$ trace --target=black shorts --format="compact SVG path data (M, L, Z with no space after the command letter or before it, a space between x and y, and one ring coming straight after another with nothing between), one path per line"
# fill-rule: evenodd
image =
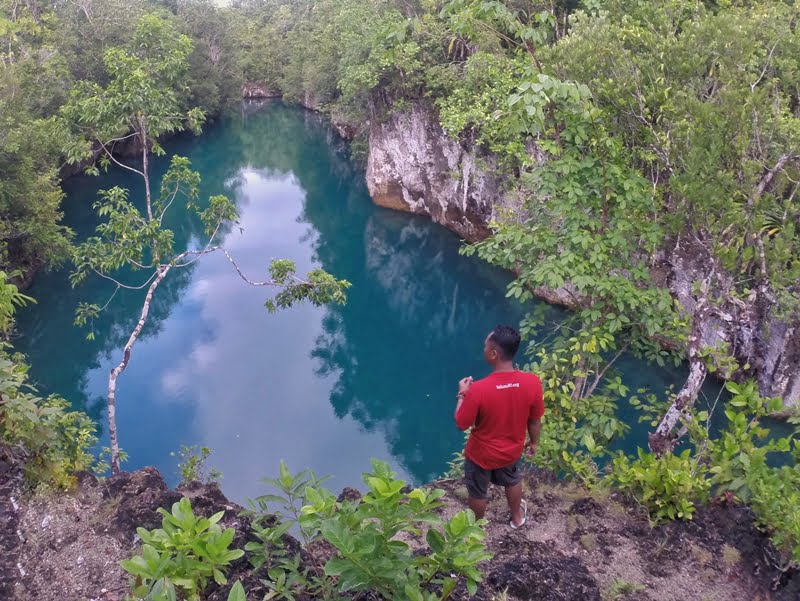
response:
M481 467L469 459L465 459L465 477L466 485L469 497L482 500L487 498L489 484L506 487L513 486L519 483L521 479L521 474L518 466L519 460L505 467L490 470Z

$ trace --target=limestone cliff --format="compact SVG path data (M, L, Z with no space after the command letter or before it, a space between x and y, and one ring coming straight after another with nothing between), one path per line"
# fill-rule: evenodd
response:
M750 298L727 303L720 311L721 316L711 319L702 332L703 345L715 346L721 342L727 343L738 362L749 367L742 375L756 378L762 395L783 398L785 407L800 406L800 329L797 324L784 321L769 313L760 314L754 293ZM708 259L704 249L683 241L677 241L672 246L672 250L659 259L666 276L662 283L668 286L674 297L689 310L693 309L695 301L692 292L694 282L702 279Z
M243 84L241 92L243 99L254 99L277 98L282 96L281 92L276 90L262 82L258 82L248 81Z
M369 127L369 149L366 171L366 179L370 194L377 205L403 211L428 215L434 221L455 232L466 240L475 241L486 237L489 232L488 225L500 205L504 202L499 180L473 149L465 148L445 135L432 108L424 103L415 103L409 110L391 113L381 120L374 120Z

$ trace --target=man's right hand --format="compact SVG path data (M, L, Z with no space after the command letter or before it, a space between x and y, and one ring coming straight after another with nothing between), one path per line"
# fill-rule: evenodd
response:
M459 381L459 386L458 393L463 395L467 392L473 382L473 378L470 376L463 378Z

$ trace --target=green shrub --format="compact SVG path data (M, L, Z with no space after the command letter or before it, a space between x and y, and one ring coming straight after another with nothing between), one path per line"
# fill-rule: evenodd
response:
M796 430L785 436L775 438L762 423L771 413L782 408L782 399L763 399L754 381L739 383L728 382L725 387L732 395L724 412L727 422L726 427L714 438L707 437L695 427L692 431L699 454L709 465L710 482L716 493L731 493L751 506L759 525L769 533L776 548L785 553L791 562L800 563L800 460L800 445ZM790 465L777 466L769 462L770 455L780 453L787 457L792 450L794 457ZM706 416L701 413L695 421L701 423Z
M706 467L700 464L688 449L679 455L668 454L658 457L654 454L639 449L637 460L621 454L614 459L610 475L611 481L621 490L629 494L639 502L647 512L654 523L660 523L672 519L691 519L695 511L696 503L704 502L708 499L710 484L706 477Z
M693 436L701 454L710 466L711 483L717 492L730 491L746 503L751 501L753 484L765 478L772 469L768 463L768 456L773 453L784 453L790 450L792 437L770 438L770 430L761 425L762 420L782 405L781 399L765 399L760 396L755 382L749 381L742 384L728 382L725 387L733 396L728 402L724 412L727 422L726 427L714 438L704 437L702 432ZM702 412L697 421L704 421L708 417Z
M776 548L786 554L789 563L800 566L800 468L787 466L779 469L773 469L758 480L750 483L752 495L750 503L759 524L769 532L772 541Z
M182 590L189 601L198 599L212 577L217 584L225 584L227 581L223 570L234 560L242 556L245 551L229 549L236 532L232 528L222 529L218 524L225 512L219 512L207 519L195 516L189 500L185 497L172 506L171 513L162 508L157 509L163 515L162 528L150 531L138 527L137 532L143 543L142 553L122 562L121 566L134 577L132 588L133 598L151 601L174 601L176 589Z
M27 381L27 366L7 354L5 346L0 346L0 443L4 444L10 453L22 466L30 484L43 484L59 488L70 488L74 483L73 472L89 469L95 459L86 451L97 442L95 435L95 425L85 413L70 410L69 402L57 396L39 397Z
M386 463L373 460L373 472L364 475L364 482L368 488L367 494L359 501L336 503L332 495L310 488L305 492L310 503L303 507L300 522L307 531L316 532L335 547L339 553L325 565L325 575L336 578L339 593L373 590L385 598L396 597L401 590L406 598L416 601L432 597L427 585L440 585L441 594L433 598L447 598L456 585L458 576L465 578L468 590L473 594L481 577L476 563L491 557L483 548L484 532L471 512L460 512L440 528L442 521L433 511L442 504L438 501L445 493L440 490L427 491L419 488L404 494L405 481L397 480ZM414 556L408 544L396 537L402 533L420 535L424 527L428 528L426 537L429 553Z
M211 454L210 447L204 447L182 445L177 454L173 452L171 455L179 457L178 468L181 475L181 483L183 484L195 481L206 483L218 483L222 476L221 472L212 467L207 467L206 463Z
M276 518L282 522L286 521L291 525L297 524L300 516L302 506L306 503L306 489L311 488L319 488L329 477L317 477L312 470L306 469L302 470L296 474L292 474L282 459L279 466L279 478L261 478L263 482L275 489L278 494L268 494L262 495L253 500L247 499L248 509L243 512L244 515L254 518L254 524L258 525L265 521L272 521ZM304 541L308 542L310 538L304 530L300 527L300 533Z
M336 548L336 554L326 564L322 575L299 569L299 558L288 559L281 538L295 523L291 516L282 523L264 529L257 512L249 511L256 516L254 531L259 542L249 542L250 560L255 567L267 566L268 581L264 581L271 590L269 596L292 600L299 597L336 598L335 593L346 594L370 590L385 598L417 600L447 599L462 578L473 595L481 576L476 564L491 557L484 549L482 521L477 521L471 511L460 512L446 523L433 511L440 506L444 491L419 489L404 492L405 482L397 479L387 464L373 460L373 471L363 476L368 491L364 497L355 501L338 501L330 491L308 484L318 479L311 472L305 471L293 477L283 465L281 477L273 482L283 494L269 497L276 501L291 498L296 502L301 495L303 503L297 521L308 541L324 539ZM427 548L414 554L403 536L421 537L424 531Z

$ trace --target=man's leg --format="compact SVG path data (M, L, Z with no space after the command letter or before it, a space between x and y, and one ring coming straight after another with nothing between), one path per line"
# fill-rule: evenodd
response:
M468 505L475 515L478 520L484 517L487 505L488 488L490 477L488 470L482 468L468 459L465 459L465 479L468 495Z
M508 466L492 471L492 482L497 485L503 486L505 490L506 496L511 513L512 523L516 526L520 526L524 518L524 513L521 506L522 498L522 481L521 474L519 470L519 460Z
M522 492L522 483L519 482L514 485L505 487L506 496L511 513L512 520L515 526L521 525L523 515L521 506Z
M488 503L487 499L481 499L470 497L468 499L468 505L475 515L477 519L481 519L484 517L486 509Z

